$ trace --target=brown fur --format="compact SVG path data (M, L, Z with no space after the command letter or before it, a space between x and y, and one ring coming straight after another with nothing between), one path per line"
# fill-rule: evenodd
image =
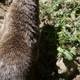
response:
M31 80L29 79L28 78L29 72L31 72L31 69L35 62L37 56L38 40L39 29L38 28L38 6L37 1L39 0L13 0L13 1L7 13L5 18L4 23L1 30L0 31L0 35L1 33L0 38L0 80Z

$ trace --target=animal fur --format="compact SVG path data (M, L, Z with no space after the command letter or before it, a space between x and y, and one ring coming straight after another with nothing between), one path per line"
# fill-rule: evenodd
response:
M37 56L38 40L39 33L38 24L38 0L13 0L12 4L10 6L5 18L2 28L0 30L0 80L29 80L28 77L29 73L33 71L30 70L32 70L32 66L34 65L36 61L35 61Z

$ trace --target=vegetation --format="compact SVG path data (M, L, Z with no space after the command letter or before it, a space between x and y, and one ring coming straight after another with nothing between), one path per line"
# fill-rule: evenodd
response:
M77 66L75 70L73 70L73 73L76 69L77 70L80 72L80 0L46 0L42 1L42 0L40 2L40 23L41 21L40 27L41 27L46 24L53 25L55 25L52 27L54 27L56 31L58 36L57 41L58 39L57 48L58 52L57 57L58 60L62 58L63 58L64 63L69 70L70 71L71 66L72 65L77 65L75 66ZM71 75L72 74L67 74L67 76ZM54 39L54 34L53 37ZM48 36L47 34L46 36ZM70 65L69 64L70 63L71 65ZM71 63L74 63L72 64Z
M39 76L38 76L40 80L80 80L80 74L79 76L80 70L80 0L40 0L40 30L41 34L40 37L40 41L39 48L40 46L39 53L39 61L38 66L39 66L37 71L39 71ZM10 4L12 0L1 0L0 2L4 3L5 1L5 5L9 5ZM0 3L0 13L2 13L2 8ZM7 8L8 7L4 7L6 8L3 8L6 12ZM73 77L77 76L78 74L78 79L77 77L75 78ZM5 16L3 15L1 14L1 16ZM0 24L2 24L1 21ZM57 67L58 69L58 70L56 69Z

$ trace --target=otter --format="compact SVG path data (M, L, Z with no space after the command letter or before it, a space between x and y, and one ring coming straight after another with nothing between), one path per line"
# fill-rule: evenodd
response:
M10 6L7 12L1 29L0 30L0 80L37 80L33 78L34 76L34 67L37 61L38 53L38 46L39 30L39 26L38 28L39 22L39 17L38 0L13 0L13 1Z

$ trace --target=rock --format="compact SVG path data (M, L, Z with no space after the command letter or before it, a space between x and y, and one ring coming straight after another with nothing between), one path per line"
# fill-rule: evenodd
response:
M72 80L80 80L80 75L78 75Z

